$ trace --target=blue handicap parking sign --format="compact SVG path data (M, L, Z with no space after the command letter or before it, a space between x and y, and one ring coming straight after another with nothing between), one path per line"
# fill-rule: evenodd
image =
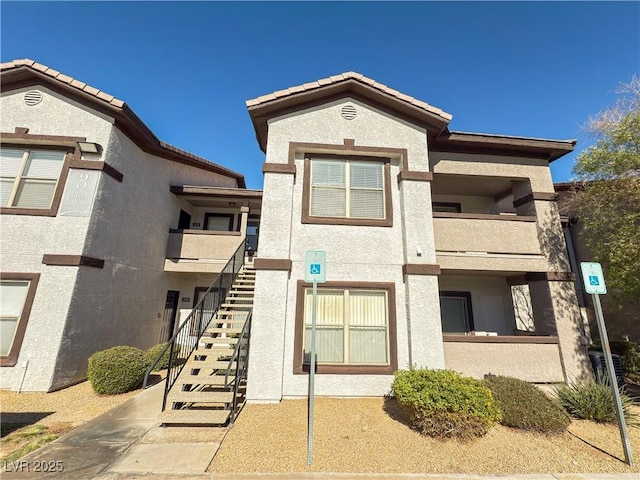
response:
M310 274L315 275L320 275L321 273L321 265L319 264L311 264L310 267Z
M599 286L599 280L597 276L595 275L590 275L589 278L589 284L593 286Z

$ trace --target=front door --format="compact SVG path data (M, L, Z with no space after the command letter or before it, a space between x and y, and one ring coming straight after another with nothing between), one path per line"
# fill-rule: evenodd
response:
M173 335L178 307L178 304L180 292L178 291L168 290L165 305L165 310L162 323L160 337L160 343L168 342Z

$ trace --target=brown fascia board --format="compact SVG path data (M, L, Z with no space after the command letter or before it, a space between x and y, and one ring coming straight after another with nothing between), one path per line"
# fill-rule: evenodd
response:
M43 85L55 92L115 119L115 126L126 135L145 152L156 156L236 179L239 188L246 188L244 176L239 173L161 141L156 136L133 111L125 102L120 108L107 101L54 78L25 65L2 69L2 78L0 84L0 92L5 93L21 88L36 85Z
M219 187L193 186L181 185L176 185L174 186L170 186L170 192L179 196L185 195L192 196L227 197L254 199L261 199L263 195L262 190L257 190L239 189Z
M577 140L560 140L523 137L464 132L446 131L431 141L429 147L430 151L436 151L456 153L468 153L502 155L524 157L541 158L551 162L574 150Z
M266 152L267 131L268 129L267 122L272 118L334 101L348 96L386 112L394 116L400 117L420 126L426 127L431 138L446 130L450 118L433 113L414 105L394 96L364 84L355 79L351 78L336 83L270 100L248 107L248 111L251 118L259 145L262 151Z

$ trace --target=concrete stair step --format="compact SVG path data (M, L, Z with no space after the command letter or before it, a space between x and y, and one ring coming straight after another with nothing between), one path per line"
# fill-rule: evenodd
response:
M238 343L239 338L223 337L201 337L200 342L206 345L210 344L214 346L219 345L223 345L228 344L233 345Z
M219 375L199 374L197 375L187 375L181 376L176 382L176 384L185 385L199 385L220 386L224 386L225 382L225 375ZM230 384L235 380L235 376L229 376L228 380Z
M221 425L226 424L231 413L227 410L213 410L191 409L189 410L165 410L160 416L160 421L165 424L186 424L209 425Z
M196 391L184 391L180 392L171 392L168 398L168 401L174 403L231 403L233 400L233 392L225 391L214 391L210 392Z
M230 308L236 309L239 307L248 308L252 308L254 303L250 302L252 303L225 303L221 305L221 308Z
M185 368L194 369L214 369L218 370L225 369L229 366L229 361L220 360L214 359L216 360L208 359L209 358L201 360L190 360L185 364Z
M236 328L214 327L210 327L205 330L206 335L207 334L221 333L234 334L238 334L242 332L242 328Z
M205 356L218 359L217 358L226 356L230 356L233 352L235 346L225 345L214 345L210 348L200 347L195 350L192 354L192 356Z

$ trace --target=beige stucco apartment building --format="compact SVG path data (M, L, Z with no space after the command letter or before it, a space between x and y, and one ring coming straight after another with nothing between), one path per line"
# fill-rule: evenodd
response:
M0 200L1 349L0 388L31 391L47 391L70 385L86 378L87 359L93 352L117 345L132 345L145 348L167 340L198 298L243 241L251 213L258 214L261 192L245 190L244 176L159 141L125 103L97 89L29 59L1 64L2 89L0 131L2 144Z
M491 373L516 376L535 383L560 382L586 374L586 334L578 307L548 163L573 150L575 142L449 131L450 114L352 72L270 94L247 102L259 146L265 153L263 191L247 190L242 175L161 142L121 100L29 59L2 64L0 258L2 311L0 389L52 391L86 378L86 360L93 352L124 343L144 348L169 339L230 257L260 226L251 330L247 400L266 403L306 394L311 307L310 285L304 283L304 257L307 250L327 251L327 282L319 287L317 394L343 396L382 395L388 392L394 370L411 366L452 369L478 377Z
M586 374L585 332L579 312L548 163L573 150L575 142L449 131L450 114L356 73L350 72L273 93L247 102L260 147L266 154L259 257L253 262L257 271L249 369L248 400L268 402L306 394L311 314L311 285L303 283L306 250L325 250L327 282L319 286L316 393L323 395L382 395L388 392L394 370L412 366L453 369L479 378L486 374L512 375L536 383L565 381Z

